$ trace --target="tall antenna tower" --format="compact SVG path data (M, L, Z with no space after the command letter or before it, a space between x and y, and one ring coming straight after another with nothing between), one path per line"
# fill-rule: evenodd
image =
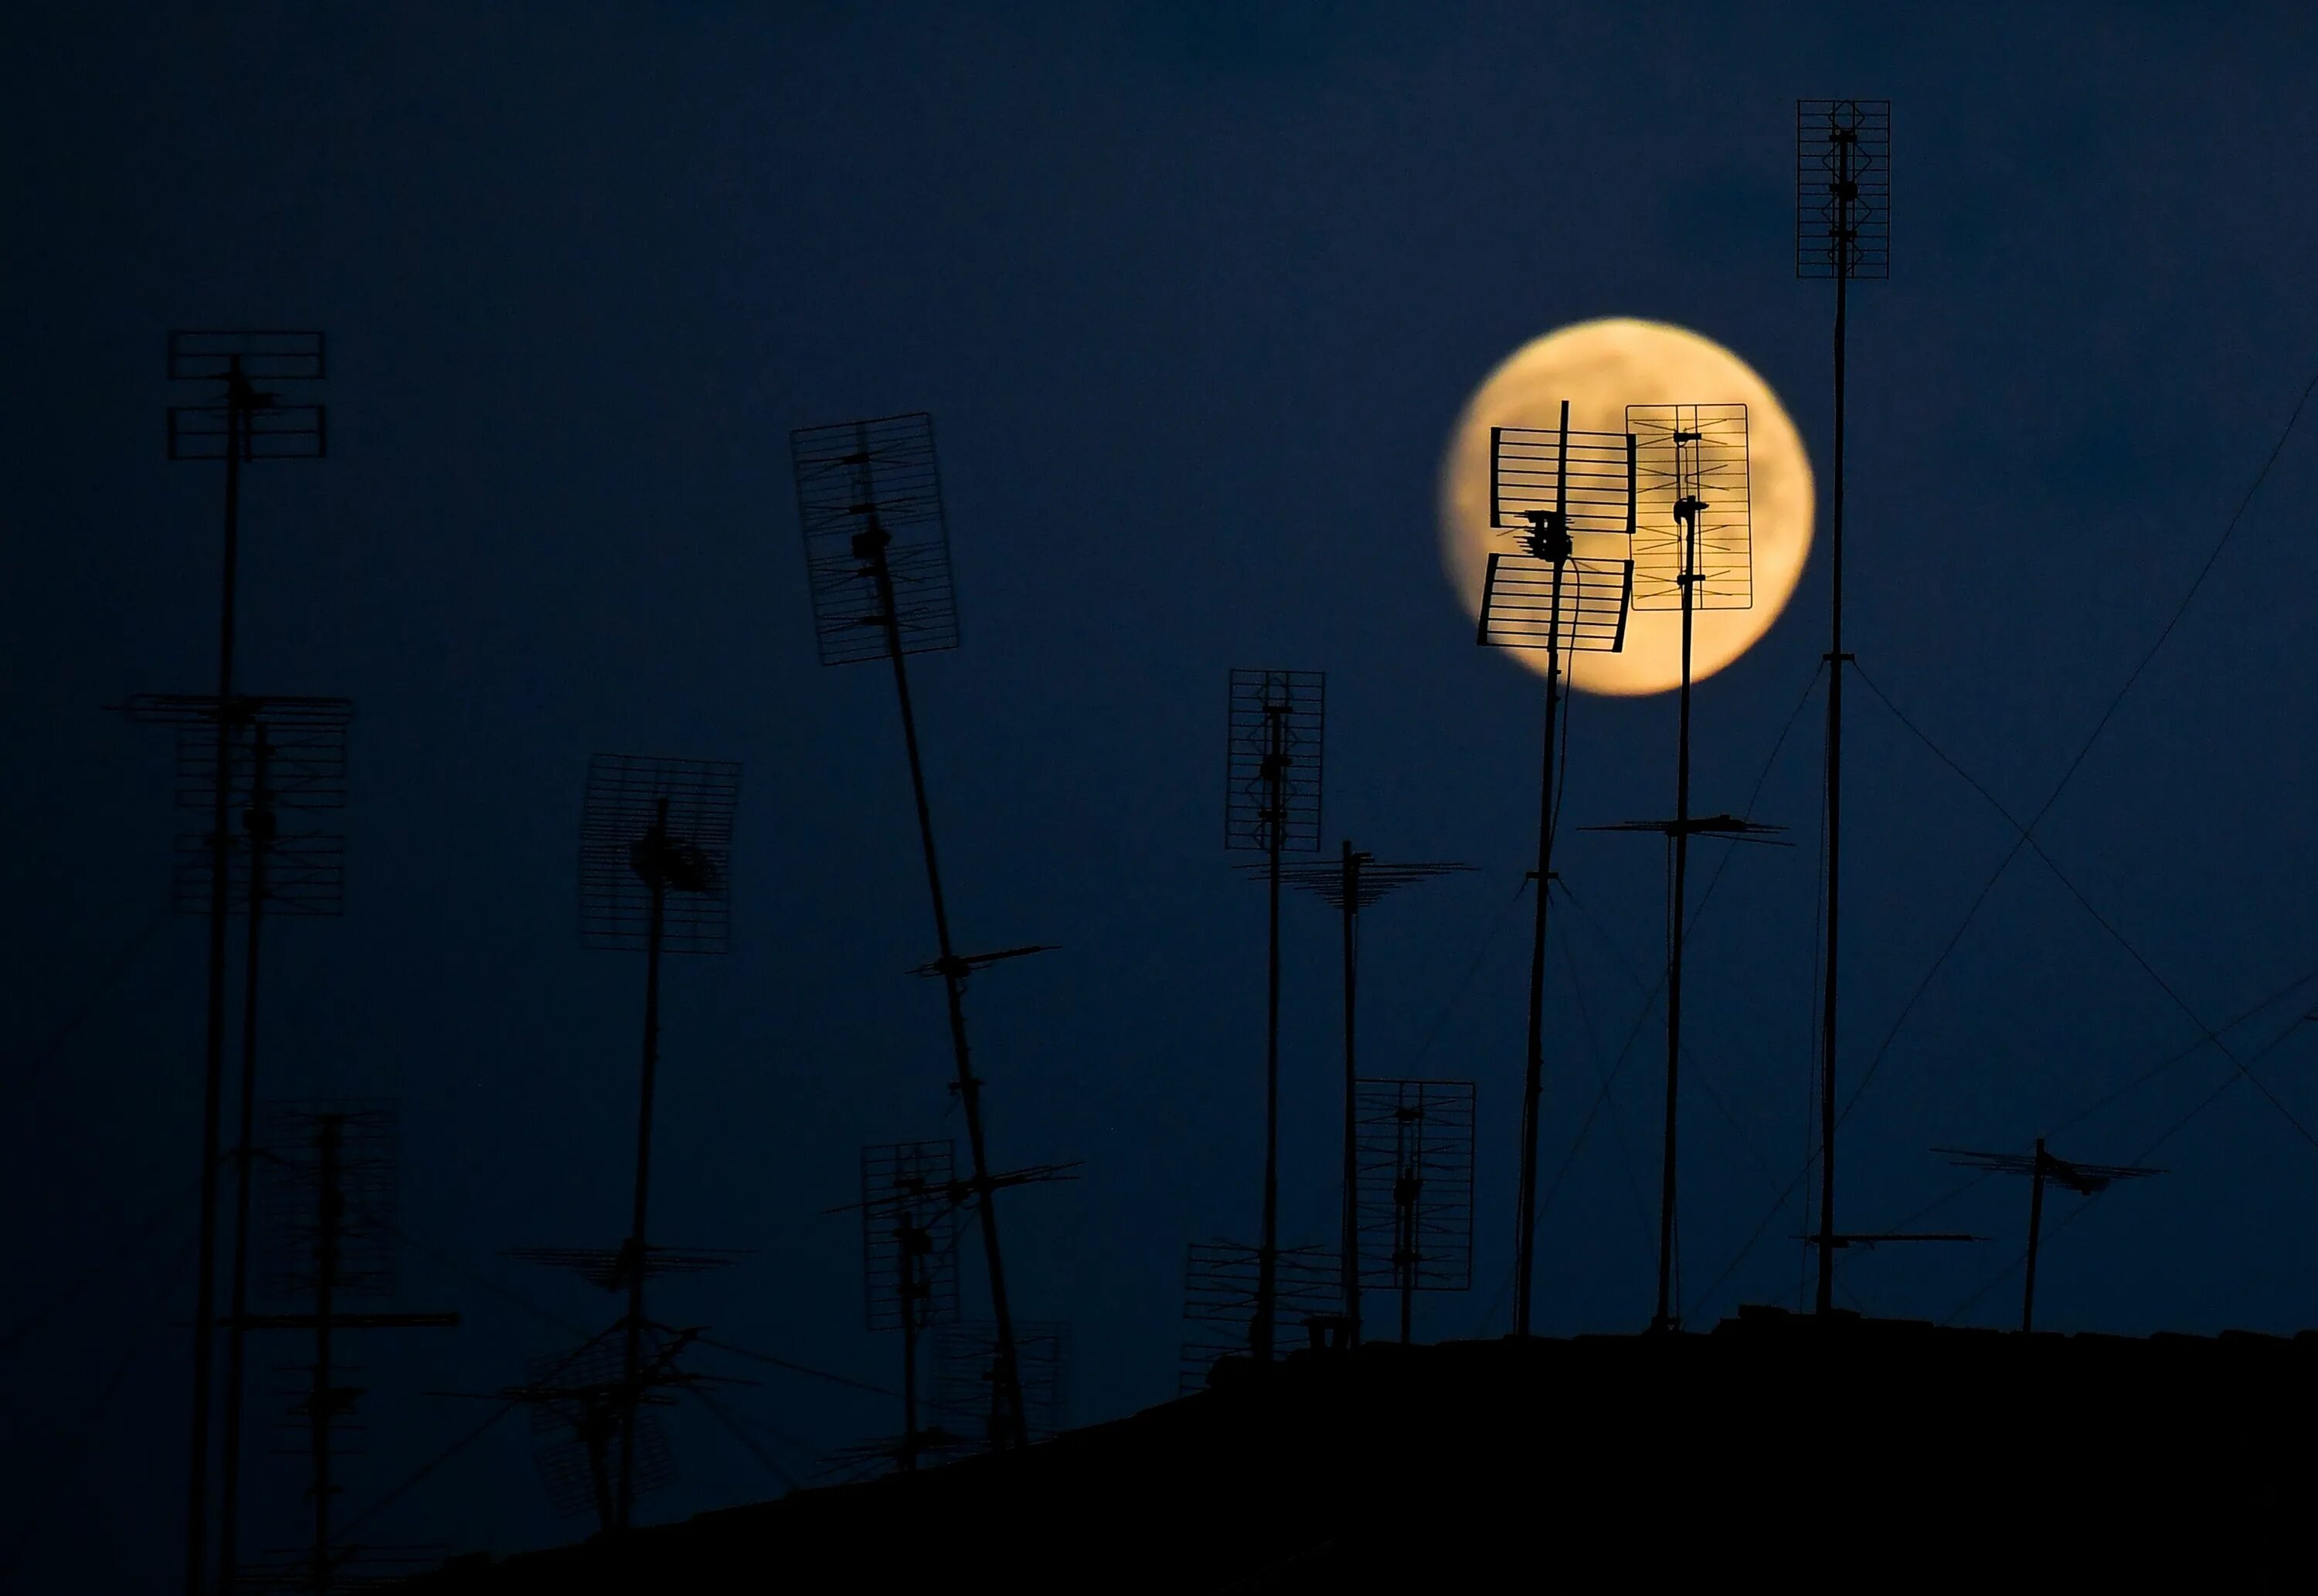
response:
M1835 284L1833 348L1833 434L1829 526L1831 585L1825 777L1825 942L1819 1070L1821 1180L1816 1312L1831 1312L1835 1251L1835 1161L1838 991L1842 691L1846 654L1843 640L1846 396L1848 285L1855 280L1887 280L1890 271L1891 103L1879 100L1819 99L1797 101L1796 274L1799 279L1832 279Z
M1356 1217L1362 1272L1398 1293L1400 1342L1411 1340L1414 1295L1420 1290L1463 1291L1471 1286L1476 1089L1472 1081L1364 1079L1356 1088L1357 1154L1364 1176L1362 1205Z
M941 880L906 665L908 655L957 647L957 618L931 417L918 413L795 430L791 433L794 473L822 662L828 667L885 658L892 666L939 953L933 965L944 982L957 1091L966 1124L999 1349L998 1387L1013 1420L1014 1444L1029 1442L979 1094L981 1083L973 1072L964 1009L966 979L975 970L1011 955L960 955L954 947Z
M1637 458L1633 435L1570 431L1568 401L1563 400L1557 429L1491 428L1490 526L1516 539L1516 550L1491 551L1487 563L1477 640L1480 645L1546 650L1548 665L1532 946L1530 974L1520 1152L1514 1290L1514 1334L1526 1337L1532 1326L1539 1127L1542 1098L1543 1011L1552 850L1560 802L1556 773L1567 727L1558 727L1563 655L1577 651L1616 652L1622 648L1633 590L1632 540L1637 515Z
M1269 907L1266 1051L1265 1145L1257 1287L1250 1328L1250 1351L1258 1363L1272 1360L1276 1329L1277 1269L1279 1026L1280 973L1280 894L1284 851L1316 851L1319 846L1325 722L1325 672L1262 668L1237 668L1231 671L1227 704L1226 847L1266 853Z
M1361 1161L1356 1128L1357 1050L1356 1035L1360 913L1401 886L1471 869L1462 863L1382 863L1344 838L1337 865L1308 864L1286 866L1281 875L1288 885L1313 893L1339 911L1343 941L1344 1063L1343 1177L1340 1251L1343 1314L1347 1341L1358 1344L1361 1320L1360 1251Z
M456 1313L349 1312L346 1301L392 1296L396 1288L395 1197L399 1162L398 1116L393 1104L378 1098L287 1102L273 1110L266 1155L277 1178L267 1182L276 1242L276 1290L310 1298L308 1312L235 1315L235 1329L308 1331L314 1340L308 1385L291 1412L305 1428L310 1471L311 1542L300 1567L249 1580L237 1568L220 1583L228 1591L243 1584L326 1593L341 1588L350 1549L333 1546L335 1432L354 1418L362 1389L346 1381L336 1338L344 1331L457 1327Z
M1694 622L1698 608L1744 609L1751 607L1751 550L1747 414L1745 405L1629 405L1626 423L1636 439L1640 487L1636 539L1636 608L1680 610L1680 666L1676 814L1671 820L1635 821L1602 829L1657 833L1667 838L1667 1059L1662 1155L1661 1220L1653 1331L1678 1330L1674 1287L1677 1206L1677 1132L1688 843L1694 834L1758 839L1777 829L1727 814L1694 818L1690 803Z
M326 815L344 808L347 795L346 736L354 706L337 698L241 695L220 706L211 695L139 695L114 708L129 721L175 728L175 791L181 811L211 811L220 784L240 823L226 834L222 850L211 831L180 832L176 839L172 900L179 913L214 912L223 860L224 912L245 917L241 1051L234 1161L237 1173L228 1329L227 1374L220 1466L218 1583L227 1587L238 1568L240 1457L246 1383L245 1314L247 1309L252 1182L264 921L269 912L295 918L336 917L344 910L344 837L311 823L285 830L282 816Z
M2038 1137L2031 1155L1941 1148L1933 1151L1950 1154L1953 1165L1999 1172L2029 1175L2031 1186L2021 1324L2023 1333L2032 1331L2044 1195L2048 1180L2080 1196L2092 1197L2116 1182L2146 1178L2167 1172L2161 1169L2142 1166L2107 1165L2063 1161L2047 1151L2044 1138Z
M632 1224L618 1261L618 1283L625 1287L619 1482L612 1525L623 1532L630 1527L637 1481L637 1411L643 1389L645 1284L655 1260L647 1236L654 1098L659 1054L660 973L663 955L721 955L729 951L731 853L741 767L732 762L599 754L590 763L582 823L579 868L581 940L588 947L645 953L643 1019Z
M167 453L172 461L218 461L225 465L216 705L233 704L241 471L256 462L322 458L326 448L325 410L320 405L286 402L275 384L319 382L325 376L325 339L319 330L174 330L167 336L167 380L216 385L201 402L172 406L167 412ZM183 1577L186 1596L201 1596L204 1571L216 1274L217 1171L221 1125L230 870L230 719L222 713L216 717L210 846L212 850L206 1000L205 1068L200 1176L198 1268L193 1331L193 1378Z

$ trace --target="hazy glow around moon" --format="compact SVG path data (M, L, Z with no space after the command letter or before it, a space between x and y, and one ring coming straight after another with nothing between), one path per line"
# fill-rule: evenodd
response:
M1752 608L1699 611L1694 620L1694 679L1704 680L1731 662L1767 632L1788 602L1804 567L1811 537L1814 492L1810 464L1795 426L1768 384L1736 354L1706 337L1673 325L1631 318L1606 318L1572 325L1534 340L1506 359L1477 390L1458 423L1442 465L1441 532L1444 567L1469 614L1477 618L1487 553L1515 551L1514 539L1488 527L1488 458L1492 426L1555 427L1561 399L1570 401L1572 430L1623 432L1627 404L1747 404L1751 465ZM1679 685L1680 614L1672 610L1636 610L1631 616L1622 651L1565 654L1566 678L1575 688L1626 696L1667 691ZM1544 650L1496 650L1543 675Z

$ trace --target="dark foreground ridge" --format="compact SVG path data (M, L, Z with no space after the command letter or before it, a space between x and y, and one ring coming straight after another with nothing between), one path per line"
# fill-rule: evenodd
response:
M2318 1336L2032 1334L1750 1308L1704 1333L1461 1342L1297 1352L1268 1372L1231 1358L1205 1392L1020 1451L784 1499L503 1560L462 1557L402 1588L428 1596L921 1589L934 1583L1029 1591L1461 1591L1536 1579L1591 1588L1679 1574L1744 1580L1792 1576L1817 1548L1872 1586L1927 1565L1981 1563L2004 1581L2125 1565L2269 1581L2306 1557L2305 1513L2318 1469L2305 1441L2318 1370Z

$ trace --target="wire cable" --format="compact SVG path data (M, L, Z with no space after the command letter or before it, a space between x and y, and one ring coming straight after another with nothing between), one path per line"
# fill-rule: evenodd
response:
M2313 373L2264 462L2236 506L2179 604L2104 710L2051 792L1975 895L1958 926L1898 1013L1849 1099L1855 1104L1927 990L1954 951L1997 883L2070 785L2128 695L2174 632L2210 575L2297 426L2318 384L2318 373Z

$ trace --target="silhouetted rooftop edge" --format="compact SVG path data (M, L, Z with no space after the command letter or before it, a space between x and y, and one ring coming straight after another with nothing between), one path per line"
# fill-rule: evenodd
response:
M1627 1552L1662 1507L1670 1538L1650 1565L1728 1572L1737 1556L1791 1550L1806 1488L1846 1538L1938 1525L1938 1556L2013 1556L2021 1537L2067 1526L2074 1555L2196 1558L2210 1570L2261 1568L2295 1549L2296 1502L2318 1478L2306 1452L2257 1444L2303 1406L2318 1361L2318 1332L2124 1335L1997 1330L1750 1307L1705 1331L1294 1351L1270 1370L1226 1358L1206 1391L1012 1453L701 1514L680 1522L495 1560L476 1553L407 1583L412 1592L566 1593L610 1587L685 1592L760 1588L777 1569L828 1568L830 1583L878 1590L900 1536L930 1571L969 1536L998 1547L1011 1583L1028 1589L1288 1590L1323 1574L1346 1590L1409 1580L1476 1582L1511 1557L1540 1558L1576 1524L1597 1556ZM1821 1440L1835 1443L1833 1478L1805 1474Z

